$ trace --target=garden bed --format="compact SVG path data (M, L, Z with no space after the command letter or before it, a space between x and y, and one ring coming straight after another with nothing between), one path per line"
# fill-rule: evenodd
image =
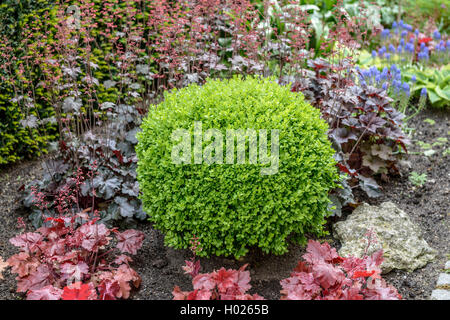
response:
M428 299L450 251L448 239L450 195L449 168L448 156L442 155L444 149L448 147L448 143L433 148L438 152L430 156L418 154L421 149L413 142L420 141L432 144L440 137L449 138L450 115L446 112L432 111L425 111L409 121L407 126L415 129L412 136L413 144L410 148L411 154L407 160L411 163L411 168L404 166L400 168L400 176L391 179L382 184L385 193L381 198L368 199L361 195L359 199L374 204L390 200L407 212L413 221L419 225L428 244L437 251L436 260L425 267L410 273L402 271L393 271L385 276L386 280L397 288L405 299ZM153 229L150 223L138 223L137 228L146 234L145 242L132 264L142 278L141 288L132 295L132 299L172 299L172 290L177 284L183 290L191 290L191 277L185 274L181 268L192 255L189 250L174 250L165 246L162 234ZM201 260L203 271L210 271L223 267L236 269L248 262L252 280L251 293L258 293L267 299L279 299L281 286L278 282L288 276L304 252L304 248L297 246L291 246L289 252L283 256L263 255L259 250L255 250L239 261L218 257ZM5 259L16 253L15 248L7 241L17 234L16 223L18 217L26 217L26 213L18 201L18 190L25 183L38 178L41 174L41 160L20 163L3 170L0 174L0 252ZM5 271L5 280L0 281L0 299L23 299L24 295L16 293L16 282L10 272ZM421 187L415 187L408 178L411 171L427 174L427 182ZM339 243L330 236L328 240L338 248ZM433 125L425 121L427 118L436 121Z

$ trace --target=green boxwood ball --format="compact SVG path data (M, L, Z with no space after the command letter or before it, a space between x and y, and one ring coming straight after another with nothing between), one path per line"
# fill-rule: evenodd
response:
M288 86L279 86L273 78L264 79L249 77L244 79L237 77L227 80L209 80L203 86L193 85L166 94L162 103L151 107L138 136L137 154L139 159L137 171L143 205L155 227L164 233L166 245L176 248L189 248L193 235L199 238L202 256L217 255L240 257L246 254L250 247L260 247L265 253L284 254L288 246L286 238L291 235L293 240L305 241L305 233L321 235L329 205L328 192L335 187L338 176L333 157L334 152L327 137L327 125L320 117L320 112L305 101L302 94L292 92ZM237 141L234 150L234 165L227 157L228 144L225 133L231 129L257 132L258 146L264 139L259 135L266 129L269 159L275 159L277 139L270 134L278 129L278 169L266 171L273 165L260 161L263 151L257 148L257 158L250 159L252 134L248 134L245 141L245 162L237 164ZM217 157L214 162L201 161L201 154L206 154L212 144L220 141L220 135L208 140L205 134L209 128L223 133L222 152L218 149L209 154ZM174 147L178 145L183 140L189 148L179 152L183 162L173 160ZM194 139L194 128L201 122L202 141ZM185 133L184 140L173 133L181 129Z

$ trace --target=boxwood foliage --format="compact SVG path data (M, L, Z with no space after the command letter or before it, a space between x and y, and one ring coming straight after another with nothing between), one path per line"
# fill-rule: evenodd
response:
M323 235L324 218L328 213L328 191L334 188L337 177L331 144L327 139L327 125L320 117L319 111L308 104L301 93L293 93L288 86L283 87L277 84L275 79L245 78L234 77L228 80L208 80L204 86L193 85L165 94L164 101L157 106L152 106L138 136L138 175L144 208L157 228L164 232L166 245L176 248L188 248L193 235L199 238L203 256L218 255L240 257L245 255L250 247L258 246L266 253L284 254L288 246L286 238L291 235L294 240L305 241L305 233ZM203 134L209 128L219 129L224 136L227 129L279 130L279 172L271 175L260 175L260 169L269 165L250 164L248 160L249 151L248 136L246 140L246 164L225 164L226 140L223 141L224 164L176 164L171 159L172 147L180 142L171 140L173 130L181 128L190 131L193 151L194 121L202 121ZM202 150L212 143L204 140ZM268 150L272 146L269 139Z

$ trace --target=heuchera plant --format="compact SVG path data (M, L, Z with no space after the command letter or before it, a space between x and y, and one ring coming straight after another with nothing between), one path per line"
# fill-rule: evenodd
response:
M257 294L250 295L246 292L251 288L250 281L250 272L245 270L248 265L245 265L238 270L221 268L220 270L210 273L198 274L194 276L192 282L194 290L189 292L182 291L177 285L173 290L174 300L263 300L263 298ZM192 268L189 260L187 266L185 267L186 273L191 273L187 270Z
M81 211L76 210L79 204L77 198L78 190L83 184L78 179L72 188L61 190L54 205L58 208L60 214L56 216L45 216L43 226L32 232L26 232L26 226L21 218L18 227L23 228L23 232L10 240L10 243L19 248L20 252L7 259L8 264L17 275L17 292L26 293L28 300L95 300L114 300L118 298L126 299L130 296L131 284L138 288L141 280L137 273L128 264L133 261L127 254L135 255L142 244L145 236L141 231L131 230L120 232L115 228L111 229L98 222L99 218L98 212L88 209ZM36 205L44 211L48 205L42 192L34 191Z
M257 294L251 295L246 292L251 288L250 281L250 272L246 270L247 264L237 270L221 268L219 271L214 271L211 273L199 274L201 267L200 260L196 260L197 253L202 250L198 238L194 235L191 240L191 250L194 256L189 260L185 261L186 265L182 267L186 274L191 275L194 291L183 291L176 285L173 291L174 300L263 300L263 298Z
M376 174L380 174L386 177L389 172L397 172L396 163L404 152L409 141L402 129L402 122L404 115L392 106L393 99L388 96L385 90L367 84L362 86L356 84L356 71L350 61L343 61L338 65L331 64L322 59L308 61L309 69L304 71L303 75L293 82L292 90L302 92L311 104L321 109L322 117L330 124L329 137L336 151L336 160L341 171L349 175L351 187L359 182L359 186L371 197L380 196L381 192L380 187L372 177Z
M335 249L330 247L328 243L319 244L319 242L310 240L307 248L307 252L303 257L305 261L300 261L289 278L282 280L280 283L283 289L281 292L282 296L281 300L396 300L401 299L401 296L394 287L390 286L382 279L380 266L383 260L383 254L382 249L370 256L365 255L363 258L351 257L345 258L338 255Z

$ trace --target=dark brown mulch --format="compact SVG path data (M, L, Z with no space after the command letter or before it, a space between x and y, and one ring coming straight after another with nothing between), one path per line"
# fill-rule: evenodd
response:
M370 200L361 195L361 199L374 204L389 200L393 202L410 215L413 221L421 227L426 240L438 253L436 260L425 267L410 273L399 271L394 271L384 276L390 283L397 287L405 299L427 299L434 288L438 275L450 253L448 236L449 232L450 156L442 156L443 149L450 147L449 142L445 146L433 147L438 152L430 157L415 154L410 156L411 168L401 168L401 175L382 184L386 195L379 199ZM184 290L192 290L190 277L184 274L181 268L186 260L190 258L190 253L186 250L174 250L163 245L163 236L148 223L142 223L137 227L146 233L146 242L134 261L134 266L142 278L141 288L133 294L133 299L171 299L174 286L178 285ZM256 292L269 299L278 299L280 288L279 281L288 276L304 252L304 247L292 246L288 254L282 256L264 255L258 250L253 251L240 261L218 257L200 260L204 271L211 271L223 266L227 268L238 268L248 262L252 278L252 293ZM24 182L37 178L41 173L40 161L21 163L0 173L0 253L5 259L16 252L7 240L16 234L15 224L18 216L25 216L17 201L18 189ZM415 129L413 139L433 144L439 136L450 139L449 130L450 116L449 112L426 111L410 121L408 126ZM0 299L23 299L23 295L15 293L16 286L14 278L7 270L4 281L0 280ZM428 174L428 182L422 187L415 187L407 180L411 171ZM435 124L431 125L423 121L426 117L435 120ZM340 244L330 237L329 241L336 246ZM417 146L410 151L420 151Z

